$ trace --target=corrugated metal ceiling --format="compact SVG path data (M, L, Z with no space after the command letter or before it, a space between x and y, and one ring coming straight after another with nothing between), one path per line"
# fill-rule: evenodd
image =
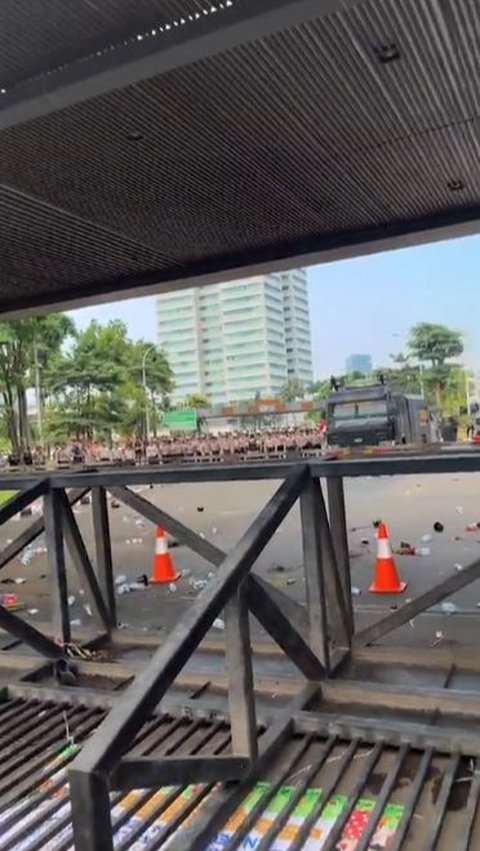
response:
M363 232L400 222L415 227L415 220L459 214L480 205L479 64L480 6L473 0L364 0L342 11L234 49L0 132L0 183L9 188L0 195L4 215L0 220L0 310L20 305L20 293L39 299L50 281L48 298L54 301L56 291L76 297L146 280L175 278L248 263L251 258L289 257L305 240L354 241ZM137 7L146 17L154 7L171 16L196 4L143 0ZM128 3L102 2L102 13L125 25ZM386 47L399 57L382 63L377 53Z
M197 16L209 11L215 3L202 0L32 0L4 0L0 5L0 86L8 88L30 78L46 73L100 51L106 50L137 38L159 35L160 27L177 25L181 22L190 23Z

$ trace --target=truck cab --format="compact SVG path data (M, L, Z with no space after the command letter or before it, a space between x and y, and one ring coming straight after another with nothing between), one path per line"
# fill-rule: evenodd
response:
M399 389L380 383L371 385L341 388L330 396L327 402L327 441L329 446L344 447L352 447L411 444L428 444L434 439L432 417L423 397L404 393Z

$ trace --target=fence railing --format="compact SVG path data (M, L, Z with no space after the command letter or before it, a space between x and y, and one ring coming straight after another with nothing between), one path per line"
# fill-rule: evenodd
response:
M217 566L216 576L198 597L120 703L111 713L77 758L70 774L74 828L77 846L95 849L113 848L113 840L106 844L105 835L111 836L109 791L154 787L175 779L179 784L238 780L252 769L258 757L258 739L249 630L249 612L253 614L308 680L317 681L329 675L332 666L333 652L350 646L353 622L348 574L344 505L340 479L332 480L327 489L336 532L332 534L319 480L311 477L308 465L301 465L291 471L234 548L227 554L125 487L112 487L112 494L150 520L161 525L201 556ZM123 757L135 736L195 651L215 620L223 610L226 624L226 658L229 681L229 701L232 747L232 756L154 760ZM286 595L251 573L253 565L297 499L300 503L305 573L308 603L307 610L291 601Z
M115 790L157 787L164 784L245 782L259 773L292 730L293 706L287 710L281 723L260 737L256 716L248 617L251 612L310 684L327 680L353 649L365 647L480 577L480 559L356 634L354 630L343 477L472 471L480 470L480 458L468 454L435 457L378 458L293 464L275 463L250 466L155 470L109 470L59 473L46 478L23 477L17 484L24 489L0 509L1 524L38 497L44 499L44 515L7 548L10 557L45 528L51 576L56 641L0 606L0 625L54 661L61 661L70 638L64 545L68 546L74 564L91 595L107 637L116 624L114 584L108 512L108 492L147 519L165 528L183 544L218 568L215 577L202 592L77 757L70 772L74 832L76 847L107 851L113 848L109 792ZM221 612L225 612L232 754L228 756L140 759L125 756L138 731L151 715ZM260 479L285 479L233 549L228 554L125 485L146 483ZM307 603L306 608L252 572L255 562L297 500L299 504ZM94 571L71 505L90 489L92 495L96 564ZM200 848L213 824L203 818L201 830L186 848ZM310 693L308 689L295 700L296 713L307 704ZM0 487L11 487L11 476L0 480ZM5 553L0 553L0 568L8 562Z

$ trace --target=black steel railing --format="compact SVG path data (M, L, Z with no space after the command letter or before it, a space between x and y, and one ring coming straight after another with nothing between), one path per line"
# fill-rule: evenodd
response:
M0 569L23 545L45 530L52 583L56 642L0 606L0 625L48 657L59 660L70 639L64 545L68 546L74 563L91 595L107 637L116 624L114 584L106 488L115 497L155 524L162 526L184 544L217 567L216 574L145 668L137 677L75 761L70 774L75 843L78 848L107 851L113 848L109 792L115 790L156 787L174 777L175 783L245 781L281 746L290 727L287 715L280 726L258 739L248 616L252 613L309 682L327 681L335 667L352 649L365 647L480 577L480 559L356 634L354 629L343 483L343 477L450 472L479 472L480 458L470 455L432 457L376 458L294 464L277 463L230 467L165 469L109 470L58 473L47 478L22 477L16 485L24 490L0 509L0 524L40 496L45 504L44 517L36 520L0 556ZM232 755L226 756L153 760L123 757L139 729L146 722L221 612L225 612ZM285 479L235 547L228 554L125 485L129 484L260 479ZM307 603L306 609L251 571L255 562L289 511L299 500ZM91 489L97 565L94 569L72 511L72 504ZM211 825L204 821L188 848L199 848ZM10 476L0 480L0 488L13 487ZM303 707L309 691L297 701L297 711ZM325 496L320 484L325 478Z

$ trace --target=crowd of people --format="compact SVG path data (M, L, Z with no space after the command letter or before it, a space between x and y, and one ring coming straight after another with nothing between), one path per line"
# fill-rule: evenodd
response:
M312 427L283 428L251 431L235 431L221 434L199 433L183 433L163 435L145 440L138 438L115 441L110 445L100 442L81 440L74 440L49 447L36 447L16 455L12 453L4 458L4 463L14 467L22 465L38 467L53 466L59 467L81 465L127 465L211 462L209 463L267 458L301 457L305 453L321 453L324 443L324 436L321 428L312 425Z

